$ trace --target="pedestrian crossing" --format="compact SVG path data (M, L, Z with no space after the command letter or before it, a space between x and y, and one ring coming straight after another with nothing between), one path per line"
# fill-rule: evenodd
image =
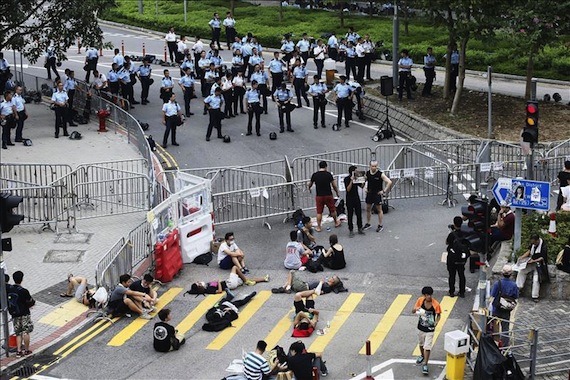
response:
M247 336L255 335L255 339L264 339L270 348L278 344L286 347L290 344L294 311L292 307L292 295L273 294L267 290L259 291L249 303L240 309L239 318L233 322L231 327L216 333L200 331L205 320L204 316L209 309L222 299L224 294L209 295L197 300L182 297L183 288L175 287L167 290L161 295L155 311L151 314L153 321L141 318L114 320L114 324L99 322L90 327L55 352L56 355L67 356L81 346L100 334L105 338L104 345L119 348L135 337L145 335L152 339L149 331L158 319L157 312L167 307L171 308L177 317L172 322L177 330L191 340L193 346L212 351L219 351L227 347L232 349ZM371 343L371 355L377 354L382 347L395 339L398 343L409 347L409 354L416 356L420 353L415 338L417 319L410 312L416 298L409 294L397 294L386 310L365 310L366 293L343 293L338 295L328 295L323 297L334 297L334 303L339 307L328 307L321 313L317 328L324 330L323 336L315 333L304 341L310 352L324 352L332 347L342 347L356 351L361 355L366 355L365 343L368 339ZM445 326L458 299L445 296L441 300L442 316L433 336L436 343L442 332L453 329ZM392 330L397 325L409 335L411 339L403 340ZM180 315L180 305L192 303L187 315ZM317 299L317 308L320 303L322 296ZM348 335L350 342L346 341Z

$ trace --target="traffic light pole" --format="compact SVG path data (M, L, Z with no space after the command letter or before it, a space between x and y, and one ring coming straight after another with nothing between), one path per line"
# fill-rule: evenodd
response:
M534 180L534 144L530 142L530 154L527 158L526 164L527 168L527 172L526 177L527 180ZM531 82L530 101L536 101L537 93L537 79L532 77Z

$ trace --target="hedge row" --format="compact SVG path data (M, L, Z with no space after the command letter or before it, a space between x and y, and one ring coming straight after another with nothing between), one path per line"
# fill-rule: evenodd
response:
M537 212L533 212L523 216L521 232L521 247L517 253L518 257L528 249L530 237L533 233L538 233L547 244L549 261L550 265L554 263L557 255L564 247L570 235L570 212L560 212L556 213L556 220L558 235L556 238L552 237L548 232L550 222L549 215Z

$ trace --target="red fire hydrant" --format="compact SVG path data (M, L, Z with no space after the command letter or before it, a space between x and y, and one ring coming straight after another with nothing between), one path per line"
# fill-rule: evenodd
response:
M98 132L107 132L106 125L106 118L110 115L110 111L106 109L101 109L97 112L97 116L99 120L99 127Z

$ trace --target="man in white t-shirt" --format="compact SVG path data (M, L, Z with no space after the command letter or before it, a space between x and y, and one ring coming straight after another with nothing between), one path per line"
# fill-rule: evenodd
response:
M290 269L300 269L308 260L312 252L310 249L306 249L301 243L297 241L297 230L290 231L290 242L287 243L286 250L286 256L284 262L285 268Z
M245 265L245 255L243 251L239 248L235 242L234 232L229 232L225 234L224 242L220 246L218 250L218 264L221 269L231 269L235 265L239 269L245 274L250 272Z

